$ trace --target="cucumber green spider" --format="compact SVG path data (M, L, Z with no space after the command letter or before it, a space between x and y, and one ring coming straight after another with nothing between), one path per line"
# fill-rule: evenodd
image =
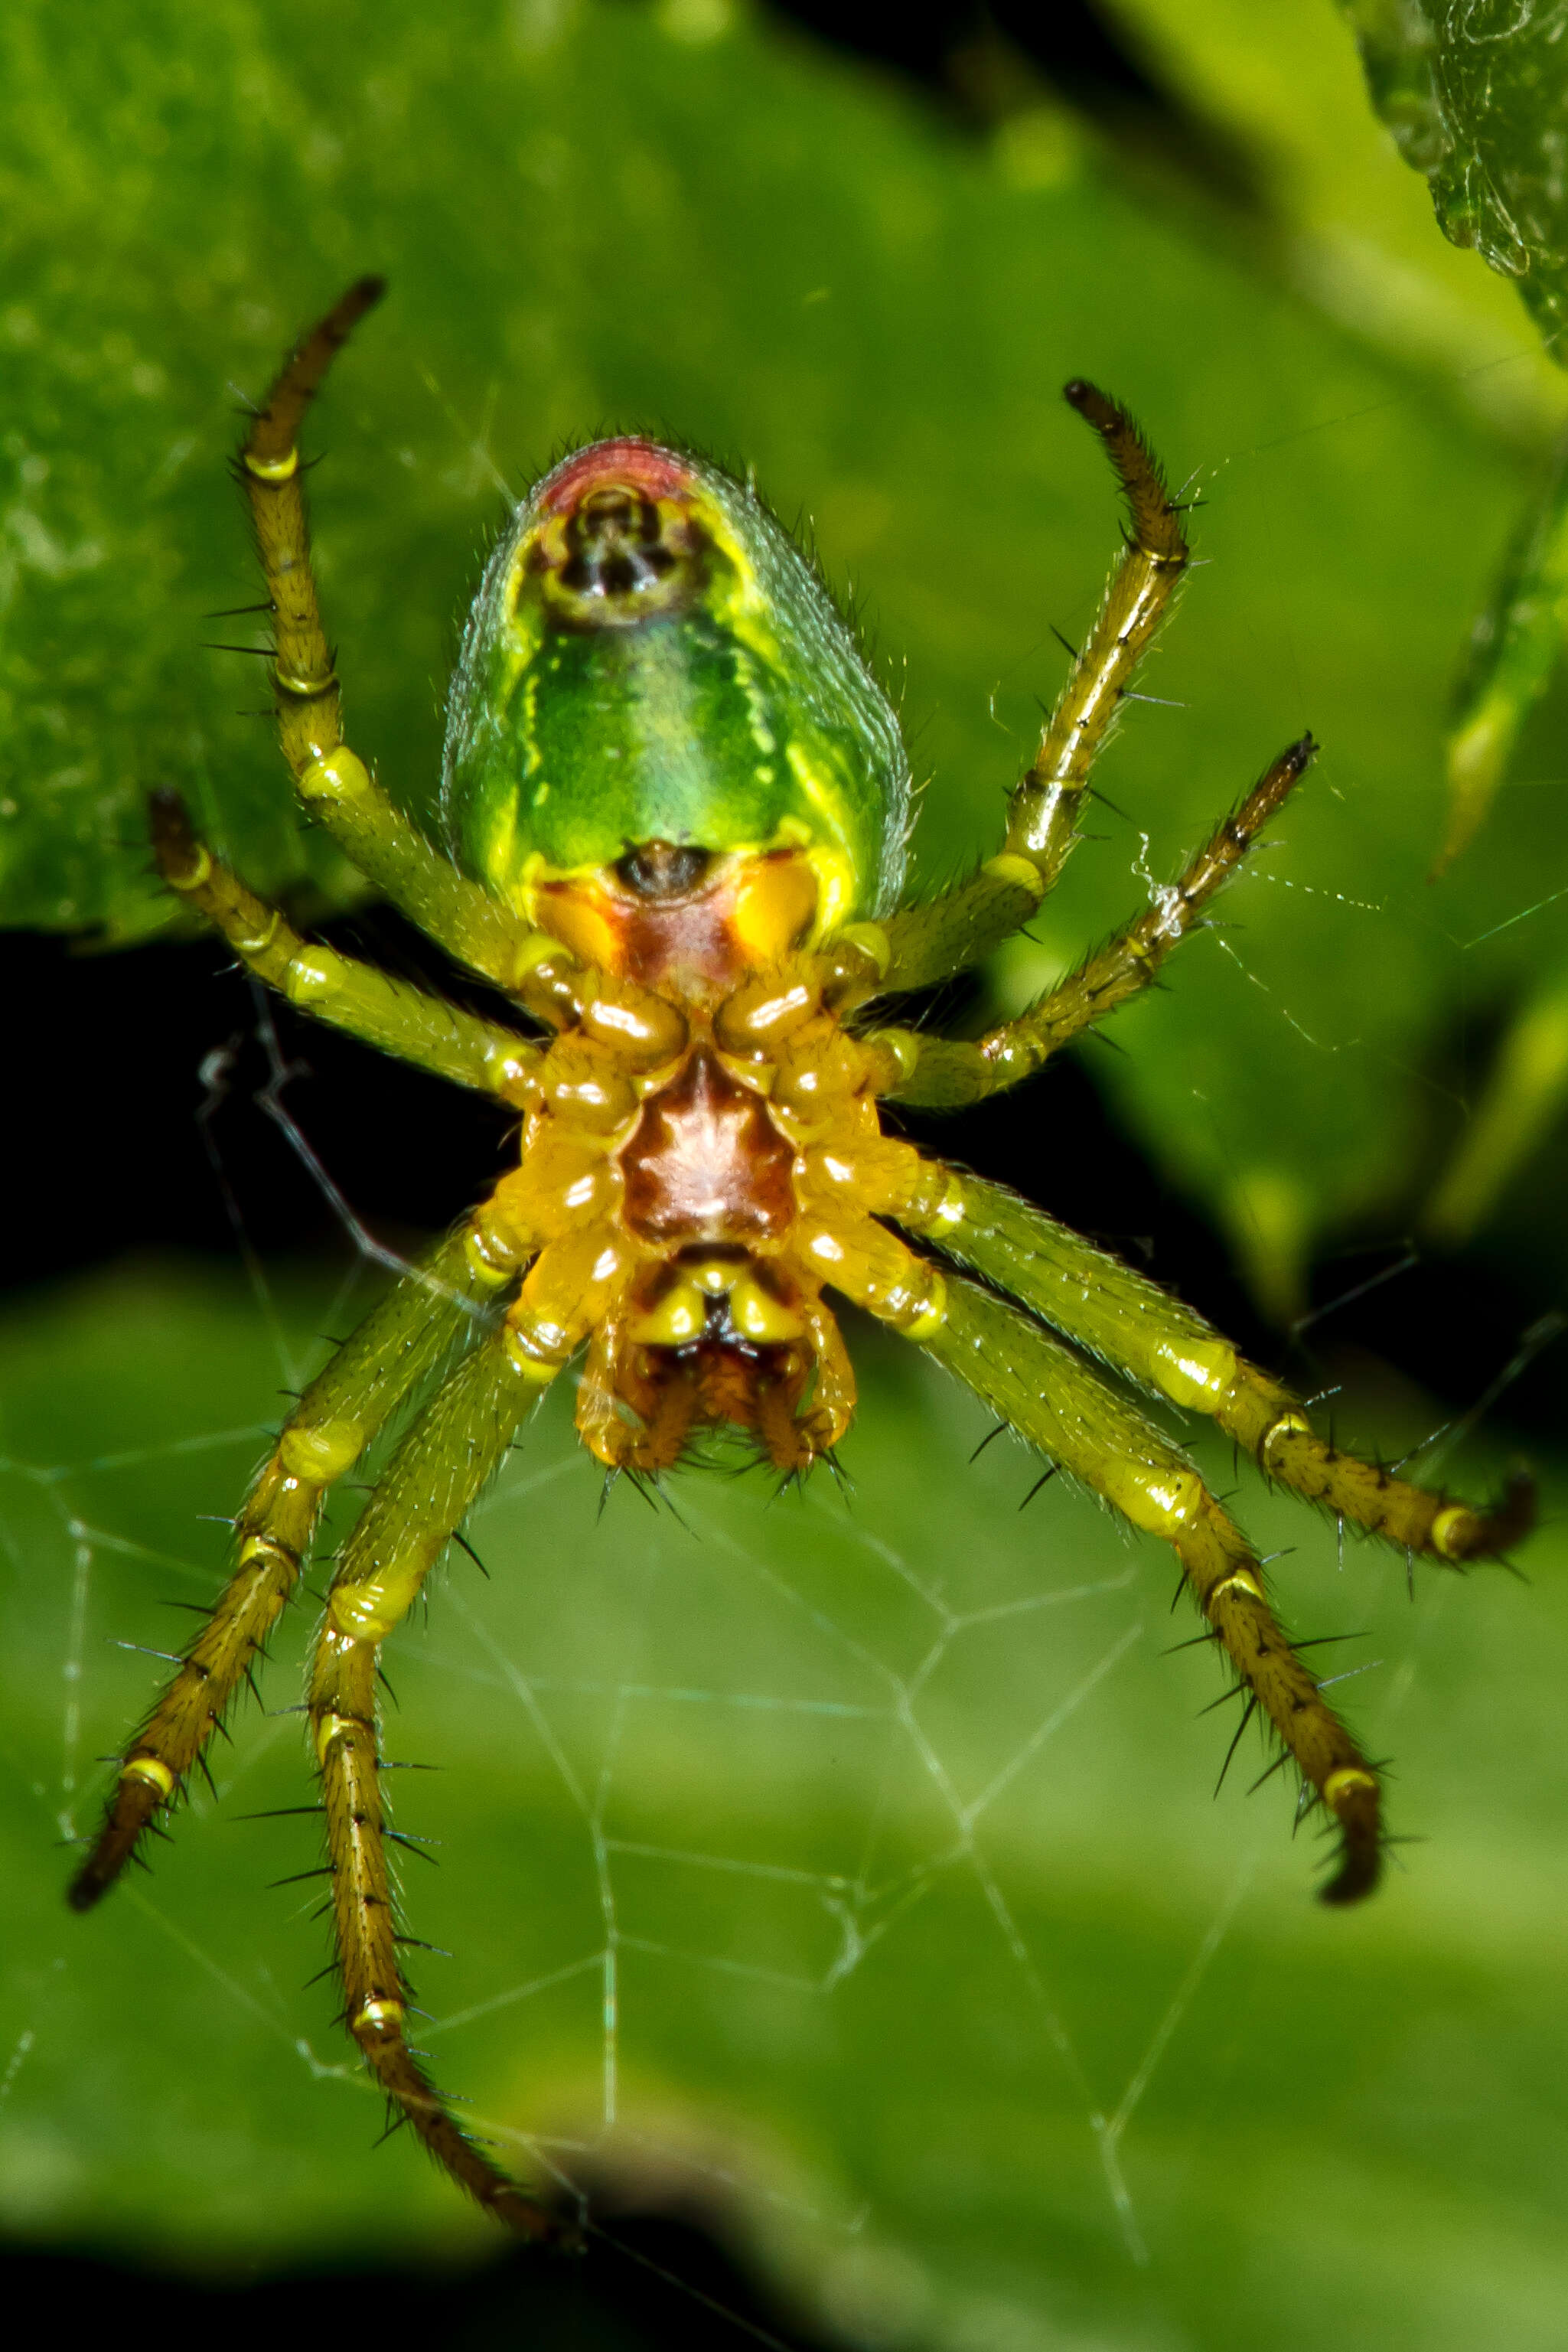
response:
M303 939L196 840L177 798L154 800L152 834L163 880L220 930L254 973L324 1021L519 1110L520 1160L484 1202L392 1289L298 1402L239 1514L234 1577L124 1759L102 1831L70 1890L78 1909L96 1903L183 1786L303 1572L327 1492L444 1358L458 1360L409 1425L336 1562L308 1686L347 2025L392 2102L456 2180L525 2235L568 2236L566 2218L507 2177L458 2126L410 2050L378 1777L376 1660L535 1402L581 1355L577 1427L607 1472L661 1477L705 1428L737 1425L787 1477L830 1453L853 1416L854 1380L826 1290L855 1302L933 1355L1024 1439L1129 1522L1169 1542L1213 1638L1339 1838L1326 1901L1354 1901L1376 1883L1382 1843L1378 1778L1272 1615L1258 1556L1178 1446L1087 1360L1228 1432L1265 1475L1386 1540L1450 1564L1500 1553L1531 1525L1526 1481L1490 1514L1410 1485L1316 1436L1297 1401L1176 1299L1027 1203L882 1131L880 1100L956 1108L1015 1083L1146 985L1285 801L1312 759L1310 737L1285 750L1176 879L1038 1003L970 1044L879 1021L873 1005L969 967L1030 917L1074 845L1092 764L1189 559L1181 515L1126 411L1082 382L1065 395L1099 436L1124 492L1131 523L1102 608L1011 799L1003 844L967 882L925 906L901 904L909 774L896 721L816 576L750 492L710 465L636 437L597 443L555 467L519 506L476 598L450 701L438 845L398 812L341 735L340 689L316 603L298 444L300 423L338 349L382 288L360 282L289 356L239 454L275 621L274 680L281 744L302 803L384 896L517 1006L518 1027L483 1018Z

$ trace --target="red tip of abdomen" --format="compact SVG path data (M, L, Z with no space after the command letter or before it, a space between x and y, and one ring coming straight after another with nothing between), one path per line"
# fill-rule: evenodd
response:
M698 483L695 467L674 453L642 437L629 436L602 440L568 458L540 485L538 494L539 509L548 513L559 513L573 507L593 489L622 487L636 495L652 499L688 496Z

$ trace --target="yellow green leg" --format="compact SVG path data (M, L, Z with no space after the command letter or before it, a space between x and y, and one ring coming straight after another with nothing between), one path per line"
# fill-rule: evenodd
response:
M1393 1544L1449 1564L1500 1555L1528 1534L1534 1515L1531 1482L1516 1476L1499 1507L1488 1512L1411 1484L1318 1436L1292 1392L1246 1360L1193 1309L1004 1188L924 1161L897 1197L886 1194L887 1213L1003 1289L1073 1340L1179 1407L1207 1414L1246 1450L1267 1475Z
M1380 1808L1377 1773L1326 1702L1269 1607L1258 1557L1184 1455L1064 1344L1017 1308L958 1276L946 1276L869 1221L860 1233L825 1228L815 1259L827 1280L926 1349L1026 1441L1098 1495L1136 1528L1166 1538L1176 1553L1183 1574L1254 1706L1260 1706L1340 1832L1338 1865L1322 1897L1334 1904L1359 1899L1375 1885L1380 1865Z
M346 1996L345 2021L383 2090L446 2172L497 2218L528 2238L562 2240L571 2233L564 2217L516 2184L464 2133L409 2049L406 2033L409 1996L402 1973L389 1874L375 1712L375 1681L380 1644L406 1614L428 1573L507 1450L517 1423L547 1383L518 1370L498 1333L463 1361L402 1439L344 1549L330 1590L310 1678L309 1717L325 1802L334 1924Z
M235 1573L124 1759L100 1834L68 1891L73 1908L89 1909L112 1885L156 1815L174 1801L241 1682L250 1672L300 1576L329 1487L349 1469L405 1396L453 1346L464 1343L517 1273L527 1255L493 1213L483 1210L400 1279L305 1391L292 1410L237 1518L238 1559Z
M947 1282L940 1328L922 1335L922 1344L1026 1440L1113 1506L1135 1527L1170 1542L1195 1598L1221 1643L1239 1680L1260 1707L1340 1832L1339 1864L1322 1897L1332 1904L1354 1901L1371 1891L1379 1874L1381 1837L1376 1771L1326 1702L1268 1605L1259 1559L1186 1457L1063 1345L1022 1313L959 1276Z
M164 880L219 929L250 970L305 1012L438 1075L525 1108L535 1098L541 1048L494 1024L301 937L196 839L179 795L162 791L151 802L150 823L154 855Z
M1309 736L1283 752L1174 884L1157 889L1142 915L1088 958L1077 971L1022 1014L969 1044L908 1029L875 1028L864 1041L898 1055L901 1074L889 1090L894 1098L932 1108L961 1108L1020 1081L1090 1024L1096 1023L1150 983L1173 949L1193 929L1206 905L1232 873L1303 773L1316 747Z
M414 922L467 965L507 989L525 982L537 943L527 927L436 850L375 783L364 763L343 741L340 682L321 619L313 573L298 439L303 416L355 325L382 297L383 280L369 277L357 282L292 351L246 435L236 467L252 511L275 628L273 682L281 743L299 795L355 865Z
M885 924L889 953L883 985L890 990L925 986L967 967L1026 922L1058 877L1076 838L1092 764L1117 715L1122 699L1171 602L1190 557L1178 510L1170 499L1157 462L1125 409L1087 383L1073 381L1063 395L1100 436L1127 500L1131 528L1096 620L1044 729L1035 758L1013 792L1004 847L967 883L925 906L901 911Z

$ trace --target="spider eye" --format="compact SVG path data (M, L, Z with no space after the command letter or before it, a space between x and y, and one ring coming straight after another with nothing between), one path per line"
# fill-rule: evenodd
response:
M713 852L692 845L672 844L657 840L633 846L615 866L614 872L626 888L647 899L680 898L695 890L704 878L712 862Z

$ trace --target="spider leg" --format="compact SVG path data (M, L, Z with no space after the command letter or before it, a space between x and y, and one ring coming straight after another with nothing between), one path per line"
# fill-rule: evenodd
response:
M1327 1703L1268 1605L1261 1563L1185 1455L1064 1344L1016 1307L961 1276L946 1277L868 1219L862 1231L842 1228L829 1236L839 1255L828 1280L932 1354L1045 1457L1076 1477L1135 1527L1172 1544L1186 1580L1252 1700L1261 1708L1340 1832L1338 1867L1322 1894L1325 1902L1347 1903L1370 1893L1379 1875L1381 1842L1377 1773Z
M308 942L198 841L179 794L162 791L152 797L150 821L154 855L164 880L198 909L222 933L250 970L300 1008L370 1043L448 1079L525 1108L536 1091L533 1078L542 1050L510 1031L323 946Z
M1392 1543L1451 1565L1501 1554L1527 1535L1533 1520L1533 1491L1528 1477L1516 1476L1498 1507L1485 1512L1401 1479L1378 1465L1361 1460L1313 1431L1300 1402L1288 1389L1247 1361L1201 1317L1150 1281L1005 1189L929 1161L904 1172L902 1201L884 1192L885 1211L1145 1388L1186 1409L1205 1413L1245 1448L1266 1475Z
M1282 753L1173 884L1157 889L1144 912L1084 961L1083 965L1021 1014L972 1043L947 1040L906 1029L873 1029L864 1042L896 1052L904 1072L888 1090L897 1099L930 1108L960 1108L1019 1082L1075 1036L1151 983L1167 955L1195 925L1204 907L1229 877L1303 773L1316 747L1309 735Z
M346 1997L345 2021L382 2088L438 2162L491 2213L527 2237L561 2239L570 2234L565 2220L509 2179L460 2128L407 2044L408 1994L402 1972L388 1864L376 1725L375 1687L380 1644L403 1617L434 1563L506 1452L518 1421L543 1387L521 1371L497 1332L460 1363L402 1439L340 1555L315 1655L308 1707L325 1802L334 1921Z
M523 1260L514 1235L483 1209L396 1283L306 1391L291 1412L237 1518L238 1561L233 1576L125 1757L99 1836L68 1890L71 1906L83 1911L97 1903L120 1873L157 1813L172 1802L270 1633L299 1578L329 1486L348 1470L407 1393L455 1343L461 1343Z
M384 281L367 277L352 286L287 357L242 442L236 469L250 505L275 626L273 683L281 744L301 798L356 866L418 925L462 961L506 989L525 984L538 940L524 923L443 856L393 803L342 738L340 687L319 609L298 446L300 425L334 359L361 318L382 298Z
M925 986L967 968L1025 922L1057 879L1075 840L1092 763L1115 721L1123 697L1176 593L1190 557L1178 509L1170 500L1158 463L1126 410L1088 383L1074 380L1063 395L1100 436L1127 500L1131 528L1096 619L1042 731L1037 753L1011 795L1004 847L967 883L925 906L902 910L884 925L891 952L883 987L893 991Z

